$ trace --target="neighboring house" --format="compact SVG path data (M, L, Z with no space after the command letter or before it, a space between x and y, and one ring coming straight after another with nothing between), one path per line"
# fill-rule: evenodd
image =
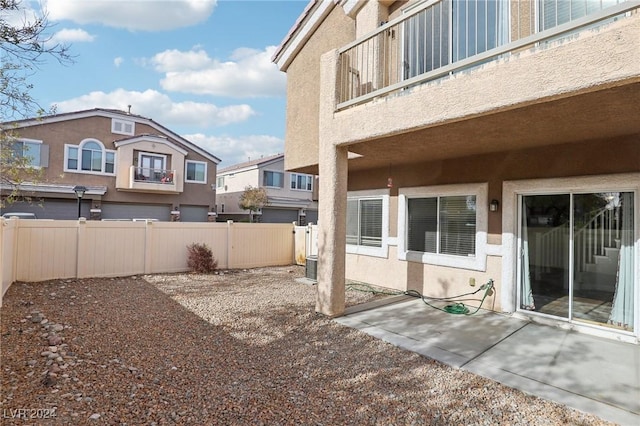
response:
M317 311L333 316L344 314L345 278L403 290L416 290L428 296L449 297L473 291L493 279L495 287L482 307L637 343L640 330L640 82L640 3L633 1L546 0L542 1L311 1L272 58L287 76L286 170L319 175L327 184L319 188L319 250ZM481 292L466 304L477 305Z
M215 219L215 180L218 158L150 119L121 111L100 108L7 123L2 126L13 130L18 138L14 146L23 145L23 150L16 149L16 155L29 155L34 167L44 168L42 182L21 184L22 193L34 198L31 203L20 202L4 206L2 213L15 211L35 213L39 219L76 219L78 215L77 198L73 188L77 185L87 187L80 206L82 216L92 220L131 219L145 219L193 221L209 221Z
M266 223L290 223L295 222L301 225L312 223L317 223L317 180L314 175L302 173L292 173L284 171L284 154L278 154L222 168L217 173L217 206L218 220L249 221L249 211L239 208L240 196L248 186L265 189L268 197L268 204L259 211L254 213L254 221Z

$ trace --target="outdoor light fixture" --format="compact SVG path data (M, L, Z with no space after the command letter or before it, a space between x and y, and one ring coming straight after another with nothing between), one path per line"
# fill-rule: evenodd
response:
M78 218L82 217L81 216L81 201L87 189L85 186L77 185L73 188L73 190L76 194L78 202Z
M499 201L495 199L493 199L490 203L490 211L494 212L498 211L499 205Z

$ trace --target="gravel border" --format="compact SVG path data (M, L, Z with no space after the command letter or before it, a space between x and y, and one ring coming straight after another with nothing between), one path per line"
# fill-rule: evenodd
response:
M313 311L316 287L294 281L305 274L300 266L228 271L213 275L177 274L105 279L55 280L38 283L15 283L5 295L1 314L2 388L1 392L2 424L72 424L153 425L176 424L211 425L490 425L601 425L610 424L596 417L524 393L396 347L339 324ZM348 306L382 297L359 292L347 292Z

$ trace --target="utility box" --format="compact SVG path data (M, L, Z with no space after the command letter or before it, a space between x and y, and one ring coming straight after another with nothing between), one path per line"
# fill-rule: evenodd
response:
M317 281L317 264L318 260L317 256L308 256L306 259L305 277L312 280Z

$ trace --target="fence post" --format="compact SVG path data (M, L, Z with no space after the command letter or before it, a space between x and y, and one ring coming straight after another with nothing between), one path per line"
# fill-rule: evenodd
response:
M86 218L82 217L78 219L77 225L76 262L76 278L84 278L86 273L86 267L89 254L89 250L85 248L87 244Z
M149 220L145 220L145 232L144 253L144 274L152 274L152 260L154 255L153 251L154 247L152 243L153 241L153 226L152 228L153 221Z
M233 220L227 220L227 247L226 251L227 263L227 269L233 269L233 258L232 254L233 250Z

